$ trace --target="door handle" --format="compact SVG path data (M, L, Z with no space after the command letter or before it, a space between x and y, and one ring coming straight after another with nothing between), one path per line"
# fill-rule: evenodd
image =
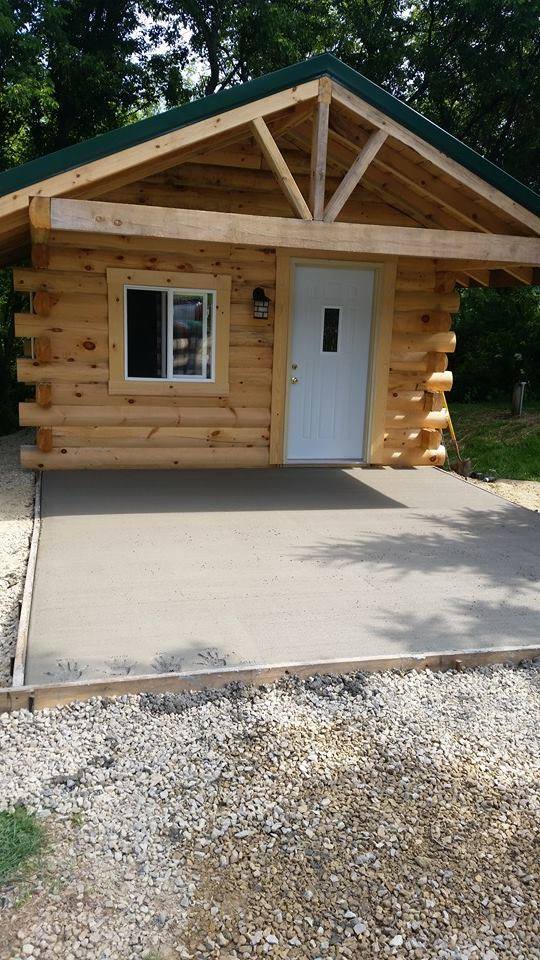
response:
M292 377L291 378L291 383L295 384L298 383L298 378L294 376Z

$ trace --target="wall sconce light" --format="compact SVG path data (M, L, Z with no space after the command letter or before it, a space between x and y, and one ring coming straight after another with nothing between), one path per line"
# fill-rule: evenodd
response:
M269 311L269 306L270 300L265 294L263 287L258 287L253 290L253 315L254 319L268 319Z

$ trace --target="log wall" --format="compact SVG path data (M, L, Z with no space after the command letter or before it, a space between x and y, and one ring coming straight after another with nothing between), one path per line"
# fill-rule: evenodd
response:
M452 315L459 307L459 295L454 291L456 275L444 271L444 265L437 261L402 259L398 263L389 373L389 384L385 424L384 454L381 459L384 464L400 466L425 465L443 465L445 458L445 450L442 444L442 432L448 424L448 416L443 393L452 387L452 375L448 370L448 352L455 350L455 334L451 332Z
M219 245L164 245L152 240L139 241L138 247L122 243L122 253L107 238L95 237L96 247L81 249L80 240L62 237L62 243L50 242L47 270L15 271L15 288L33 292L33 313L18 315L16 322L17 335L34 337L34 358L19 360L18 379L36 384L36 402L21 405L21 424L38 426L37 447L23 449L22 464L35 468L136 467L263 466L268 464L273 323L272 313L267 321L255 321L252 315L252 293L254 286L263 285L273 304L275 299L275 251ZM220 397L187 396L161 397L108 394L108 334L106 268L112 266L154 270L230 274L232 279L230 345L230 393Z
M47 248L33 248L34 270L15 271L15 288L32 294L32 313L17 315L16 333L33 340L33 354L18 361L19 380L36 384L36 401L21 405L21 424L38 426L37 446L23 449L22 464L32 468L262 466L268 465L276 269L275 249L106 236L51 233ZM229 395L218 397L184 396L164 398L108 394L108 329L106 271L107 267L229 274L232 280ZM450 316L460 302L454 291L455 277L434 260L402 258L398 263L383 452L377 455L376 462L403 466L444 463L441 437L448 420L441 393L452 385L445 354L455 348ZM267 171L229 168L224 165L184 166L114 192L103 199L158 204L285 214L284 198ZM345 219L401 225L409 219L359 186L344 211ZM252 320L252 290L263 285L272 302L268 322ZM304 170L296 173L304 190L309 186Z

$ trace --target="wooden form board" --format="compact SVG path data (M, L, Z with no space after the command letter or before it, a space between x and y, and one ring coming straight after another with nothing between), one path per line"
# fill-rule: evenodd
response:
M520 648L451 650L413 655L400 655L375 657L367 659L325 661L309 663L289 663L242 668L231 668L221 671L132 676L109 679L32 685L0 688L0 713L23 709L39 710L98 697L114 697L147 693L159 694L222 688L231 683L260 684L273 683L286 676L298 676L305 679L315 675L344 675L348 673L393 670L445 670L508 662L516 663L536 658L540 653L540 646L529 646Z

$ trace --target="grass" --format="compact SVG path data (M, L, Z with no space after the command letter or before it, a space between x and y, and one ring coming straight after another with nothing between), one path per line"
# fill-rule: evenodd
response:
M39 852L42 847L44 840L43 828L33 815L20 806L13 811L6 811L0 812L0 883L6 882L13 879L32 856Z
M460 447L462 457L471 459L474 470L496 475L502 479L535 480L540 482L540 402L525 403L522 418L512 418L508 406L501 403L479 403L471 404L453 403L449 397L450 411ZM451 462L457 458L448 431L445 435L445 441Z

